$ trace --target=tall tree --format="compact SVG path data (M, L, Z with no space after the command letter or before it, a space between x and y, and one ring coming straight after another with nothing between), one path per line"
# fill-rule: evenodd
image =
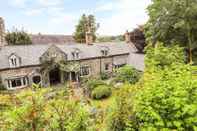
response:
M32 44L32 41L30 37L26 32L22 30L20 31L16 29L14 31L10 32L7 33L5 37L5 39L9 46L10 45L25 45Z
M75 40L80 43L85 43L86 41L86 32L92 33L91 34L93 37L93 41L97 40L96 39L96 32L98 28L98 24L96 24L96 21L94 16L92 15L88 15L87 17L84 13L81 17L81 19L79 21L78 26L77 24L76 29L74 35Z
M138 27L133 30L130 34L131 36L130 35L131 41L135 46L137 49L139 53L143 53L144 51L144 49L146 45L144 31L144 26L140 25Z
M152 4L148 7L148 11L150 18L147 24L146 25L146 29L145 29L147 41L155 43L158 41L164 42L166 45L170 43L170 44L177 43L186 48L188 56L188 60L191 64L193 60L193 59L192 55L197 47L197 20L196 22L197 16L197 1L195 0L152 0Z

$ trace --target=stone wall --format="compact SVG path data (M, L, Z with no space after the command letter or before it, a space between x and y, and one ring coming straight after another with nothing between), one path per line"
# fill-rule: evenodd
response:
M112 73L115 65L128 64L128 55L121 55L119 56L109 57L97 58L93 59L81 60L79 62L81 67L82 66L89 66L90 68L90 74L89 76L97 77L101 75L100 74L104 72L108 73ZM42 81L41 82L42 86L46 86L45 87L50 85L49 78L49 73L46 74L40 73L40 66L35 66L37 67L31 67L21 68L11 69L3 71L0 72L0 76L2 79L3 84L7 87L8 87L8 82L7 80L18 78L26 76L28 77L28 86L31 86L33 82L33 80L32 80L34 76L40 76ZM105 65L108 64L108 70L105 69ZM62 83L64 82L62 81L61 81Z
M40 75L42 80L42 75L38 72L40 72L40 67L28 67L26 68L21 68L6 70L0 72L0 75L2 79L2 83L4 84L7 89L8 85L8 81L7 80L18 78L23 77L27 77L28 79L28 85L26 86L30 86L31 85L33 81L32 80L33 76Z

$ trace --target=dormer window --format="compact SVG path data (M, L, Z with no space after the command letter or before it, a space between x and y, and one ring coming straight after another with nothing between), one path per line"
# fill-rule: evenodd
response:
M9 58L9 64L11 68L19 67L21 63L21 61L20 57L19 57L14 54L12 54Z
M109 48L107 47L101 47L101 55L104 56L108 56L109 52Z
M80 55L79 57L80 52L79 49L75 49L72 53L72 59L75 59L73 60L78 59L79 59Z
M108 55L108 51L106 50L101 50L102 56L107 56Z

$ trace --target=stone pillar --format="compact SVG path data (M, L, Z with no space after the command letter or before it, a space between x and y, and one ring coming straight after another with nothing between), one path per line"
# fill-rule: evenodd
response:
M60 71L60 75L61 83L63 84L65 81L64 75L64 71Z
M69 81L72 81L72 72L69 72Z
M76 81L79 82L79 76L77 72L76 75Z

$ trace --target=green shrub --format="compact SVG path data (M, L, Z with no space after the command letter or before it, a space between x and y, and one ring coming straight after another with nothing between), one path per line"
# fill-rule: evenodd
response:
M55 97L51 99L48 99L48 94L52 91L48 89L40 89L32 90L28 89L21 92L20 92L10 98L12 100L12 104L11 104L9 109L5 110L4 112L0 112L0 130L7 131L40 131L44 130L51 131L87 131L90 126L90 125L94 125L90 123L90 119L88 110L82 105L77 101L73 100L72 101L68 100L67 99L66 101L64 97ZM9 102L5 101L5 96L3 96L3 99L1 96L0 100L3 100L4 104ZM1 104L3 102L1 101L0 101Z
M6 87L3 85L1 77L0 78L0 90L6 90Z
M192 78L192 73L191 66L184 64L184 56L181 52L182 49L176 46L166 48L162 44L158 44L156 48L150 48L146 55L146 69L143 78L143 86L137 93L134 99L134 111L137 123L139 123L138 128L140 130L181 130L192 131L196 130L197 126L197 81Z
M0 84L0 90L6 90L5 86L1 83Z
M86 84L86 89L87 87L89 91L91 91L95 88L101 85L106 85L102 80L93 78L94 79L89 79Z
M159 130L172 131L170 130L185 131L195 131L197 128L197 80L192 78L192 73L191 66L184 64L184 56L181 52L182 49L176 46L169 47L165 47L161 44L157 44L157 47L154 48L150 47L147 51L145 61L146 59L146 68L142 78L143 83L138 84L128 89L132 90L131 92L127 91L125 92L130 92L126 96L126 98L124 94L118 95L119 100L117 99L114 107L107 122L107 126L109 131L130 130L155 131Z
M111 105L107 113L106 125L107 131L125 131L128 129L126 128L131 128L130 124L131 126L132 124L132 129L136 130L138 129L134 126L138 124L134 123L136 122L134 115L134 114L132 111L133 96L135 92L135 87L132 87L131 89L130 85L124 85L119 91L115 99Z
M96 100L106 98L110 96L112 93L111 88L107 86L103 85L97 87L92 91L91 96L93 99L98 99Z
M118 69L117 68L115 80L113 81L118 82L122 82L127 83L134 84L139 81L141 74L139 71L132 67L132 66L127 65L123 67L122 67Z
M108 73L103 72L103 74L102 72L100 76L101 80L106 80L110 78L110 74Z

